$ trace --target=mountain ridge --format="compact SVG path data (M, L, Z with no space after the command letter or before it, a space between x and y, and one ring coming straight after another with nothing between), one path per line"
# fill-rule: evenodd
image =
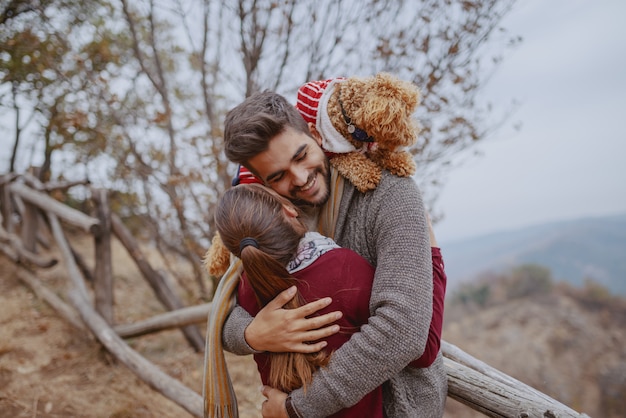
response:
M626 235L626 213L611 215L550 222L448 242L441 242L450 289L461 283L470 281L488 272L499 273L524 264L538 264L550 269L555 280L564 281L576 286L582 285L586 279L591 279L606 287L612 293L626 295Z

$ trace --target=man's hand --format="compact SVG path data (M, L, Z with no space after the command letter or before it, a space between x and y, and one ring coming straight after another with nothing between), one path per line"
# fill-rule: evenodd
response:
M285 402L287 394L277 389L266 386L262 386L262 394L268 399L263 402L261 410L263 418L288 418Z
M342 313L338 311L310 318L307 317L331 304L331 298L324 298L307 304L296 309L283 309L283 306L293 298L296 292L295 286L282 292L266 305L256 316L246 329L244 335L247 343L254 349L258 351L313 353L319 351L328 344L324 341L317 341L339 332L339 325L326 326L342 317ZM309 344L312 340L318 342Z

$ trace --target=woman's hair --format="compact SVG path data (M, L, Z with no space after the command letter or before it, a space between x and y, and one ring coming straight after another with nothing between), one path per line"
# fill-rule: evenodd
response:
M244 270L260 306L264 306L282 291L297 283L296 279L288 273L286 266L296 255L299 242L306 232L306 227L299 219L288 218L284 210L285 206L295 208L293 204L272 190L259 184L242 184L228 190L219 201L215 215L215 224L224 244L229 251L242 260ZM271 363L269 381L270 385L287 392L310 383L314 370L328 363L329 356L325 351L312 354L290 353L270 353ZM299 292L284 308L297 308L304 303Z

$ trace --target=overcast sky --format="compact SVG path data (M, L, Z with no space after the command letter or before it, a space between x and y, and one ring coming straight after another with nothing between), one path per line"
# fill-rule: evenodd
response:
M626 24L626 0L520 0L504 23L511 33L522 35L524 43L510 54L491 81L485 93L493 102L507 104L514 98L522 103L513 120L523 122L521 131L504 130L478 147L484 156L471 159L451 173L440 197L439 206L446 218L434 227L440 241L449 241L551 221L626 212Z
M477 147L483 155L469 160L461 167L450 173L440 196L439 206L446 218L435 226L439 242L450 241L552 221L626 212L626 24L626 0L519 0L515 8L503 23L510 33L521 35L524 40L521 46L509 54L485 90L485 96L496 104L507 106L514 98L522 104L510 122L522 121L521 131L503 130ZM9 148L0 149L3 169L7 166Z

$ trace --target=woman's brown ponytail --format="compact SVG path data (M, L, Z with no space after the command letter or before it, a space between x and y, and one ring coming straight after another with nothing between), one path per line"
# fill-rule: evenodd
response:
M260 305L264 306L278 294L298 282L289 274L285 266L295 256L299 242L306 232L306 227L296 218L289 219L284 212L284 205L293 206L289 201L266 187L256 184L243 184L228 190L219 202L215 217L216 227L226 248L242 260L243 268ZM306 387L312 379L312 375L317 368L328 363L329 355L324 351L311 354L291 353L270 353L271 364L270 371L270 385L288 393L299 387ZM290 309L302 306L304 302L299 292L285 307Z

